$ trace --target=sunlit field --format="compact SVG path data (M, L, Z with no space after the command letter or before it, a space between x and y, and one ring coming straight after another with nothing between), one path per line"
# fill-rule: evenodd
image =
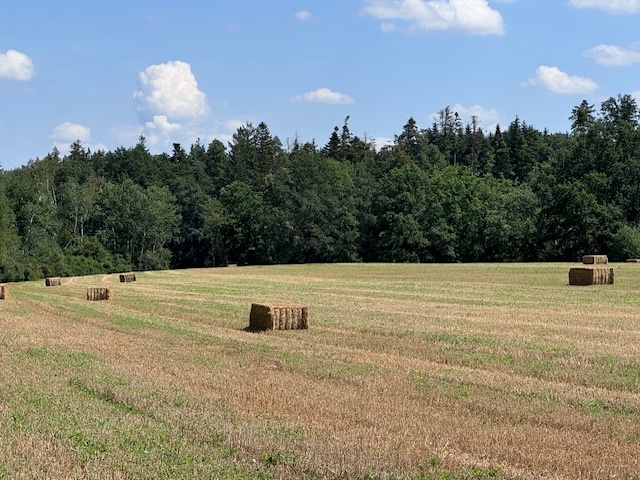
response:
M615 284L585 287L568 286L569 264L361 264L248 267L137 273L137 282L119 283L118 275L63 278L61 286L46 287L44 281L8 284L8 300L0 300L0 479L303 479L640 479L640 264L615 264ZM251 302L274 303L285 301L309 306L310 330L253 333L247 331ZM85 297L89 286L111 286L111 300L90 302Z

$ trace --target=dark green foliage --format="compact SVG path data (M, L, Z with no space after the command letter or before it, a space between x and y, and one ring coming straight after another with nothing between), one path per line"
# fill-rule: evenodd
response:
M119 255L113 255L94 237L82 236L76 238L64 251L66 257L68 268L67 274L74 276L99 274L100 273L110 273L126 271L130 269L130 265Z
M14 215L5 193L4 182L4 173L0 169L0 282L15 281L23 279L23 270L20 247L20 238L16 229Z
M596 195L593 191L593 187L584 181L575 181L570 183L557 184L552 186L549 197L542 204L539 226L540 244L539 254L541 259L578 261L582 256L591 252L606 252L610 251L613 236L621 226L622 212L619 207L610 203Z
M270 212L269 206L265 203L261 194L255 191L246 183L236 181L221 190L220 200L227 214L225 224L225 237L227 242L228 258L231 262L243 265L250 264L258 264L271 263L268 250L270 230L271 225L269 216Z
M275 257L280 262L346 262L358 260L357 248L358 230L356 196L354 181L354 165L320 155L311 144L292 151L287 168L281 170L271 178L268 192L268 197L274 208L277 238L272 239L277 253Z
M120 184L107 183L98 196L94 213L93 226L96 236L113 255L119 255L126 259L135 270L148 270L170 268L170 253L165 247L176 234L180 219L175 202L175 198L166 187L151 186L146 189L127 179Z
M640 255L640 113L634 97L622 94L604 101L599 110L585 101L571 110L571 133L540 132L517 117L504 130L499 126L486 135L475 117L467 124L449 106L442 109L432 127L424 130L410 117L392 144L376 149L370 140L352 134L348 118L331 132L325 145L319 149L314 142L287 144L286 151L265 123L241 125L227 147L217 139L204 146L199 140L190 146L174 144L172 151L152 156L142 136L134 147L92 153L77 140L62 159L57 150L18 169L0 174L0 281L130 270L277 263L374 261L397 262L576 261L585 253L607 253L613 262Z
M433 197L429 183L429 176L415 164L407 164L391 171L381 179L378 189L378 195L374 198L372 210L375 220L369 233L372 239L371 251L366 252L365 260L371 260L393 262L416 262L428 260L430 243L425 232L425 228Z
M626 259L636 259L640 258L640 227L625 224L620 226L620 228L613 236L612 241L611 254L613 258L619 261L622 261Z

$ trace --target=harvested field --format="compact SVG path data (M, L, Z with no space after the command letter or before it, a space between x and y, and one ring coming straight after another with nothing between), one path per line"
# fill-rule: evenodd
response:
M638 478L640 466L640 272L634 264L616 263L616 284L577 288L567 285L568 264L389 265L308 265L145 272L108 302L84 302L83 292L92 285L115 286L118 276L75 277L62 289L45 290L39 281L11 284L11 301L0 304L0 478L407 479L567 479ZM295 302L313 311L313 329L246 333L250 303Z

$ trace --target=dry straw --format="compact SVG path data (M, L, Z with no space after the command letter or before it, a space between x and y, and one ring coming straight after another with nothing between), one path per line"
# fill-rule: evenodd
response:
M259 304L253 303L251 307L249 330L288 330L309 329L309 316L308 307L290 303L274 304Z
M136 281L136 277L135 273L131 272L132 273L120 274L119 276L120 282L123 283L127 282L132 282Z
M89 287L87 290L87 300L91 301L110 300L111 298L111 289L108 287Z
M614 269L610 267L598 266L594 266L590 267L574 267L569 270L569 285L579 285L583 286L592 285L605 285L614 283Z
M630 258L632 259L627 259L626 262L629 263L640 263L640 259L636 258Z
M0 300L6 300L8 296L8 289L6 284L0 284Z
M585 264L589 265L598 264L608 264L608 259L607 255L585 255L582 259L582 263Z
M49 277L45 279L45 285L48 286L60 286L61 284L61 279L58 277Z

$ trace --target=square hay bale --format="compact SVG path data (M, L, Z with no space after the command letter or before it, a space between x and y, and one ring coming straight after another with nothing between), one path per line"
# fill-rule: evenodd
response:
M634 258L630 258L632 259L627 259L626 262L629 263L640 263L640 259Z
M61 284L61 279L58 277L49 277L45 279L45 286L60 286Z
M8 289L6 284L0 284L0 300L6 300L8 296Z
M135 273L131 272L132 273L120 274L119 276L120 282L123 283L133 282L136 281L136 277Z
M608 264L608 259L607 255L586 255L582 257L582 263L585 264L589 265L598 264Z
M569 270L569 285L579 285L583 286L592 285L605 285L614 283L614 270L612 267L595 266L591 267L574 267Z
M108 287L89 287L87 290L87 301L91 301L110 300L112 296L111 293L111 289Z
M290 303L272 304L259 304L253 303L251 307L249 330L286 330L309 329L309 314L308 307Z

